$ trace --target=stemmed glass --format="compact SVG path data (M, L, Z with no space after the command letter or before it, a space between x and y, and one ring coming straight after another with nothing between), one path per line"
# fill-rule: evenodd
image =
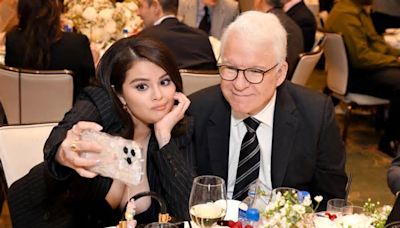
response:
M226 196L226 191L225 182L222 178L215 176L199 176L194 179L190 196L189 203L189 207L191 219L193 221L200 227L210 227L217 223L220 220L225 217L227 205Z

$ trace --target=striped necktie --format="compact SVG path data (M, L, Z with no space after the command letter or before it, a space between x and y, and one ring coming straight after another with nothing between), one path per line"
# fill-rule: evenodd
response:
M239 200L243 200L247 195L248 190L251 184L255 183L259 175L260 157L260 149L256 133L256 130L261 122L252 117L249 117L244 120L247 130L247 132L244 137L241 146L236 178L233 196L233 199Z

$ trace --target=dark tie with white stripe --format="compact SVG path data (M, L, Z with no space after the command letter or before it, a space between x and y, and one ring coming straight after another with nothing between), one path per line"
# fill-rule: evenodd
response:
M242 142L238 165L233 197L233 199L239 200L243 200L247 195L248 190L251 184L255 182L259 176L260 156L260 149L256 133L256 130L261 122L252 117L249 117L244 120L247 130Z

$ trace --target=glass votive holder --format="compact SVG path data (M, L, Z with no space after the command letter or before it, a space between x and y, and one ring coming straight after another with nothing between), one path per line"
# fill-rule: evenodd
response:
M326 211L327 210L329 212L338 213L342 213L344 212L344 208L348 206L352 206L352 204L351 202L344 199L334 198L336 199L332 199L328 200L327 205Z

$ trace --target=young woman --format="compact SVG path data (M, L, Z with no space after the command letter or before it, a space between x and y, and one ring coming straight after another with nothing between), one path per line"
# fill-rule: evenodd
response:
M125 38L115 43L105 54L100 61L97 71L97 85L85 88L72 109L51 133L45 145L45 160L54 183L58 189L57 197L52 197L59 206L48 207L53 217L48 221L59 221L56 227L103 227L117 224L124 206L129 198L139 192L150 191L156 192L166 200L168 209L171 215L180 219L189 219L188 208L188 200L193 177L191 150L192 121L183 115L191 102L182 92L182 80L172 57L165 47L153 40L137 38ZM138 186L128 187L121 182L97 175L88 170L98 161L83 158L80 152L100 152L99 145L81 140L80 134L86 129L100 131L134 140L142 145L145 162L144 178ZM158 220L158 205L149 198L142 198L135 202L137 215L135 217L139 224Z
M19 24L6 34L6 48L5 63L7 66L38 70L60 70L67 69L74 72L74 98L76 99L80 92L84 87L89 85L90 78L94 77L95 71L93 59L88 38L84 35L72 32L63 32L61 29L60 17L63 5L61 0L19 0L17 9Z

